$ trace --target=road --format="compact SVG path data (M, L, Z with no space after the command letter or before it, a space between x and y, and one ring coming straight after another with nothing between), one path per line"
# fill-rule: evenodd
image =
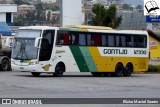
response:
M0 72L0 97L3 98L160 98L160 74L134 74L130 77L92 77L90 73L64 73L64 77L54 77L51 75L47 74L43 74L39 77L32 77L31 73L25 72L15 72L11 71L9 72Z

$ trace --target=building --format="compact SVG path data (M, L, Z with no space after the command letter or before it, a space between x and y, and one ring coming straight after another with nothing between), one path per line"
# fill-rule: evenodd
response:
M60 21L62 26L69 25L79 25L83 24L82 15L82 1L80 0L59 0L57 1L61 2L61 21Z
M41 2L46 3L55 3L57 1L55 0L41 0Z
M13 14L17 12L17 5L15 4L0 4L0 22L5 22L9 25L12 25L13 21Z
M150 59L159 59L160 57L160 37L155 33L151 30L148 30L149 38L149 52L150 54L149 55Z
M13 3L13 0L0 0L0 4L9 4Z
M122 17L122 21L119 27L117 28L119 29L121 29L124 30L122 29L127 30L125 29L129 30L127 29L132 30L134 30L147 29L147 25L146 18L144 15L143 11L139 12L140 11L120 11L122 12L118 12L118 16L121 15Z
M20 15L20 14L23 15L27 14L29 12L37 10L36 9L36 7L32 5L28 5L24 4L25 5L20 5L18 6L18 10L17 14Z

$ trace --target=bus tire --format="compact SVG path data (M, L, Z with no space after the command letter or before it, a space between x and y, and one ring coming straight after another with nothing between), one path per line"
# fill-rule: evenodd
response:
M55 68L55 72L54 75L55 77L59 77L63 76L64 71L65 73L65 68L63 64L59 63L58 63Z
M95 77L101 77L102 75L102 73L100 72L91 72L92 76Z
M128 63L125 68L124 73L123 71L123 76L131 76L131 75L133 71L133 65L130 63Z
M121 77L123 73L124 69L123 65L120 63L118 63L115 68L115 73L113 74L117 77Z
M39 77L41 73L35 72L31 72L32 76L35 77Z
M3 59L0 66L2 71L8 71L10 68L10 64L8 59Z

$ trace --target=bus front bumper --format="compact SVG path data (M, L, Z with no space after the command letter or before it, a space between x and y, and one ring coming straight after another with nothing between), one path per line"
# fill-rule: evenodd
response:
M18 71L31 72L37 72L38 70L37 71L38 65L31 65L25 66L21 65L11 64L12 71Z

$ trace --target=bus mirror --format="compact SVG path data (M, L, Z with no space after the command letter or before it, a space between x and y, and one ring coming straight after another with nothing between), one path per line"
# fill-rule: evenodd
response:
M6 47L11 48L12 48L13 43L10 37L7 37L4 41Z
M35 39L35 42L34 47L39 48L39 41L43 38L39 37Z

